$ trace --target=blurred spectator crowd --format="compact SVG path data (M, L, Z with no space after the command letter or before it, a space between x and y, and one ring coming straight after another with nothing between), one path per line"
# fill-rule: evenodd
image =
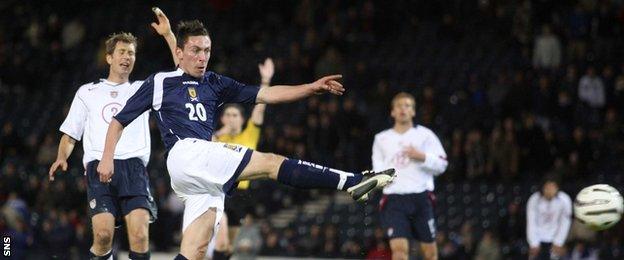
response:
M369 169L372 135L390 126L389 101L397 91L408 91L417 97L417 123L433 129L443 142L450 162L447 172L437 179L436 195L444 198L436 210L440 230L437 237L441 259L501 259L526 255L523 206L543 174L554 172L562 176L564 190L573 196L582 186L605 181L624 191L622 156L624 152L624 4L619 0L542 1L538 0L468 1L380 1L291 1L209 0L161 4L173 24L184 19L200 19L207 25L214 43L210 69L247 83L259 82L255 63L272 56L276 63L275 84L305 83L328 73L343 73L347 94L339 98L318 95L300 103L269 106L259 149L354 171ZM80 85L107 76L103 42L108 33L130 31L140 38L135 70L130 79L143 79L152 73L173 68L166 44L149 26L153 18L148 3L120 1L2 1L0 9L0 63L0 232L12 235L17 254L43 258L50 256L84 258L91 241L80 147L76 147L70 160L70 170L52 182L47 181L48 166L55 160L60 126L75 92ZM308 191L297 191L260 180L241 195L251 216L242 222L249 237L235 243L248 251L268 255L362 258L387 258L389 250L383 230L376 228L375 200L352 211L327 211L330 217L283 228L274 228L267 217L283 208L296 207L316 197ZM179 228L183 206L171 191L158 130L152 125L153 150L149 168L153 191L159 205L159 218L150 233L155 251L172 251L179 240ZM453 222L447 214L454 205L462 213L461 198L450 200L449 184L457 187L486 185L483 192L474 187L475 196L509 196L486 226L476 214ZM624 259L624 225L620 224L597 240L594 234L570 242L568 250L572 259ZM341 212L367 214L371 225L356 239L343 239L348 230L330 220ZM125 248L122 237L115 244ZM262 244L255 246L256 237L261 237Z

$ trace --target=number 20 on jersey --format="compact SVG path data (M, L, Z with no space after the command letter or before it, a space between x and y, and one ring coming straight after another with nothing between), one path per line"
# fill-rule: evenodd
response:
M189 109L189 120L196 121L206 121L207 119L206 110L202 103L198 103L194 104L190 103L185 103L185 107Z

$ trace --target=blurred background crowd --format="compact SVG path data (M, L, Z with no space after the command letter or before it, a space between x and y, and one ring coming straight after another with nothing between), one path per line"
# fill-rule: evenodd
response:
M393 94L404 90L417 96L417 123L433 129L443 142L450 162L447 172L436 180L438 241L441 259L514 259L526 255L524 204L544 174L554 172L563 177L562 189L574 197L581 187L600 182L609 183L623 192L624 125L624 0L549 1L545 0L347 1L288 1L208 0L158 3L174 25L182 19L200 19L208 26L214 45L209 69L247 83L259 82L256 64L271 56L277 65L273 84L304 83L330 73L343 73L347 94L342 97L317 96L294 104L269 106L259 149L354 171L370 169L370 151L374 133L391 126L389 103ZM16 252L33 257L84 258L91 242L80 146L73 151L69 171L50 183L47 178L48 167L55 160L60 126L78 86L107 76L103 38L116 31L129 31L139 37L137 61L131 80L140 80L155 72L174 68L166 43L148 26L153 19L150 2L128 1L6 1L0 2L0 108L0 232L12 235ZM247 254L357 258L382 258L389 253L384 231L378 228L376 198L364 205L341 204L328 192L295 190L259 180L240 193L249 217L244 217L242 237L234 242ZM158 130L152 125L152 154L149 169L154 194L159 206L159 218L150 231L154 251L171 251L178 243L183 206L171 191ZM624 224L620 225L596 235L575 224L567 248L572 259L624 259ZM286 226L274 226L270 220L273 213L294 207L300 215ZM322 196L330 196L329 205L320 215L305 214L303 205ZM127 247L121 235L116 246Z

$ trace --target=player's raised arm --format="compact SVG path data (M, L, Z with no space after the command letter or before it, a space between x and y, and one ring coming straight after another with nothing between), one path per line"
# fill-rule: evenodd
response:
M174 62L176 66L180 63L175 53L177 41L175 36L172 30L171 31L171 26L168 18L160 8L156 7L152 7L152 10L156 16L158 23L153 22L151 25L156 31L160 35L165 39L171 52Z
M263 63L258 65L260 76L261 74L261 88L265 88L270 86L271 80L274 74L274 64L271 58L267 58ZM255 125L259 126L263 124L264 120L264 113L266 108L266 104L257 104L252 111L250 119Z
M257 95L256 102L268 104L283 103L291 102L308 97L314 94L330 93L336 95L342 95L345 90L341 83L336 80L342 78L342 75L329 75L321 78L314 82L307 84L292 86L285 86L283 85L273 86L269 88L261 88Z

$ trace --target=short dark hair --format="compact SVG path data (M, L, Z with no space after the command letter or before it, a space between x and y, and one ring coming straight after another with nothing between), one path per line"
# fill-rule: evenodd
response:
M181 21L177 26L177 47L182 48L190 36L209 36L208 30L204 27L203 23L198 20L192 20L190 21Z
M561 179L559 175L555 173L547 173L542 179L542 187L547 183L553 183L557 185L559 188L561 181Z
M130 44L133 44L136 49L137 45L137 38L133 35L131 33L123 32L118 32L120 33L115 33L109 36L105 43L106 53L107 54L112 55L115 49L117 42L122 42Z

